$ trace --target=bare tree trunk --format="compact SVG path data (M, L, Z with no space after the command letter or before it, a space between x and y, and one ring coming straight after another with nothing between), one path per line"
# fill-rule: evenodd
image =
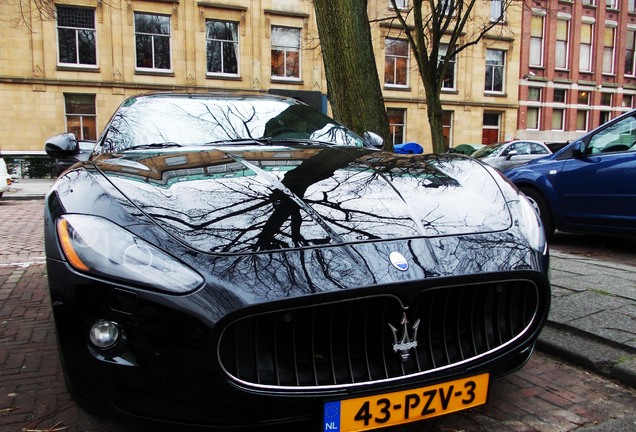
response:
M368 17L366 0L314 0L314 5L327 82L328 96L334 114L334 118L359 134L369 131L375 132L384 139L384 148L391 151L393 147L390 137L387 117L378 73L375 61Z

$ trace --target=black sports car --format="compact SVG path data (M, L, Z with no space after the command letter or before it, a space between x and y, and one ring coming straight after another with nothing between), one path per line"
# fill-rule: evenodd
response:
M46 198L45 232L49 287L68 390L89 411L192 427L231 428L303 422L315 430L334 431L367 430L445 414L485 403L491 379L521 367L529 358L549 310L548 251L538 216L525 197L493 169L462 155L401 155L384 152L321 113L296 100L264 95L222 94L151 94L128 98L111 118L89 159L62 174ZM50 156L65 159L80 151L74 136L65 133L49 140L45 146Z

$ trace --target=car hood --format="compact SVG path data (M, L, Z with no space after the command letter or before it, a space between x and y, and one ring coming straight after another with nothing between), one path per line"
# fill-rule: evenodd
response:
M191 247L202 252L232 254L380 240L493 232L508 229L511 224L511 216L502 192L489 169L469 158L446 155L398 155L365 148L324 146L229 146L153 151L131 151L116 155L101 155L94 160L95 165L123 195L169 234Z

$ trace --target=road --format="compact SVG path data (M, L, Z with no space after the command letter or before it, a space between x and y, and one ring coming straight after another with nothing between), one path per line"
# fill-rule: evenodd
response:
M56 349L54 327L47 290L43 251L42 222L43 205L41 200L14 201L0 200L0 236L2 243L0 254L0 382L0 431L83 432L127 432L139 430L115 422L90 416L75 405L65 389ZM525 367L514 373L492 382L488 402L485 406L439 419L390 429L391 432L440 431L557 431L636 431L636 392L617 383L587 372L537 351ZM574 253L592 253L607 259L626 260L633 263L636 258L636 248L626 240L557 235L553 248Z

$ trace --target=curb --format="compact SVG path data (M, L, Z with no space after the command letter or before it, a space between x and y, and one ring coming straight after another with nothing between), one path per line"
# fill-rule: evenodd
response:
M537 343L538 350L562 359L598 374L620 382L636 389L636 349L632 349L609 342L596 336L571 327L565 326L552 322L548 322L539 336Z

